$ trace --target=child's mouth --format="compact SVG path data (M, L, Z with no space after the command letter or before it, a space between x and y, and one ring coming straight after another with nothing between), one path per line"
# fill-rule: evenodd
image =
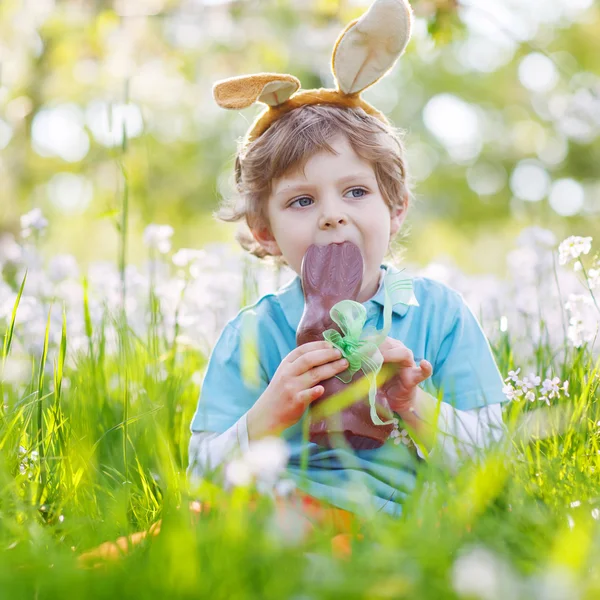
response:
M349 241L351 240L334 240L336 241L331 241L324 244L317 244L320 245L326 246L329 245L342 245L346 243L354 243Z

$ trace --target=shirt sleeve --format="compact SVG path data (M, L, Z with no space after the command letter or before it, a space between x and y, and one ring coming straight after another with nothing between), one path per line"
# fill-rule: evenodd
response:
M189 461L187 475L191 482L199 479L221 466L224 462L237 453L245 453L249 447L247 428L246 413L232 427L220 434L216 432L192 432L188 450Z
M190 427L192 432L207 431L221 433L233 426L253 405L268 386L268 378L265 370L261 364L255 315L250 312L242 314L242 318L230 322L225 328L213 349L202 385L197 408Z
M439 457L444 464L451 470L455 471L463 459L475 457L481 450L502 439L507 431L502 419L502 408L500 404L495 404L465 411L461 411L443 402L440 405L440 412L437 424L436 440L432 449L429 454L430 458ZM421 458L425 458L418 445L416 445L417 453Z
M447 321L442 334L442 339L433 365L433 375L424 388L430 393L429 385L433 385L438 393L442 392L442 401L462 411L507 401L503 391L503 381L494 359L490 345L478 321L462 297L457 292L455 296L458 305L451 318Z

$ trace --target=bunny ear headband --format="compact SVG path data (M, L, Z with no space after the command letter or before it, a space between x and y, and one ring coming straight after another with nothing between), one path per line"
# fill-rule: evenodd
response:
M361 92L374 84L390 70L403 52L410 38L412 14L407 0L375 0L367 12L357 19L349 23L339 36L334 46L331 65L337 89L326 89L300 90L301 84L297 78L288 74L262 73L234 77L216 82L213 86L213 94L217 104L223 108L237 110L248 107L258 101L268 105L258 116L246 134L245 144L252 142L265 132L271 124L286 113L302 105L330 104L348 107L360 107L367 113L389 125L387 118L380 112L360 97Z

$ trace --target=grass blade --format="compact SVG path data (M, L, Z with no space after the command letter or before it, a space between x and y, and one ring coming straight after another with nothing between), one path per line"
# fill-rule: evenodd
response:
M16 320L16 316L18 308L22 295L27 277L27 271L26 271L14 304L9 325L4 337L3 350L3 366L10 350L13 337Z
M40 362L37 389L37 445L40 462L40 475L41 479L39 489L38 487L37 502L39 503L46 485L46 467L44 459L44 447L43 443L44 435L43 408L43 398L44 374L48 351L50 326L51 319L52 305L51 305L48 312L47 322L45 331L42 355Z

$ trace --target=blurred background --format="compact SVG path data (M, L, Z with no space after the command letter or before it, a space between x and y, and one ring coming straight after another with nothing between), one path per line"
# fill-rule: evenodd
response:
M335 40L348 21L361 15L371 2L360 0L3 0L0 4L0 235L20 237L20 215L39 207L50 224L39 242L46 256L69 252L84 266L93 260L118 260L118 226L126 193L129 210L128 261L138 264L147 257L141 233L148 224L169 224L174 228L173 247L201 248L212 242L232 242L236 226L217 223L212 216L220 197L231 193L233 160L237 142L261 108L256 106L240 111L224 111L212 100L212 83L218 79L260 71L295 74L305 88L334 86L329 61ZM408 222L407 259L421 265L446 255L468 273L506 274L506 253L523 227L535 225L553 230L559 238L600 233L600 2L590 0L414 0L415 21L412 41L393 71L363 95L390 118L394 125L403 128L416 199Z

